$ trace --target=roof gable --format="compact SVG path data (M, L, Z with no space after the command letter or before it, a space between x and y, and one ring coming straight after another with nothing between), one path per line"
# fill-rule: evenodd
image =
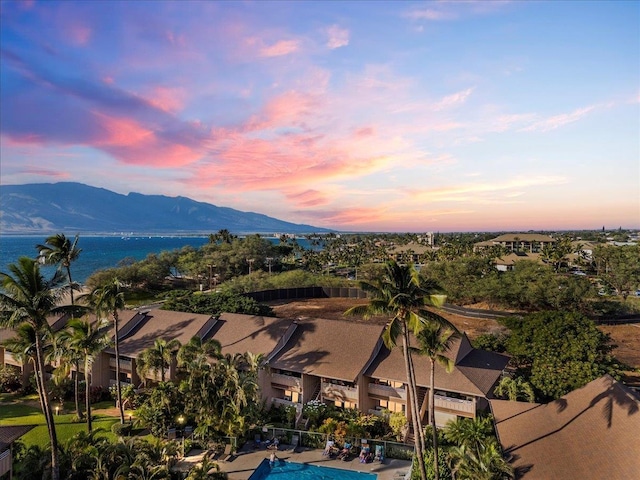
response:
M640 443L637 436L640 431L640 399L629 389L609 376L605 375L555 401L543 405L491 400L498 435L504 450L513 457L513 464L525 479L570 478L634 478L640 470Z

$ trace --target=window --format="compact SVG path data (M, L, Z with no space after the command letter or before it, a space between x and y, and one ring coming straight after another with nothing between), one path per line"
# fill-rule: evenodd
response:
M387 409L391 412L400 412L405 413L406 409L406 405L401 403L385 400L378 400L378 404L376 407L377 410Z

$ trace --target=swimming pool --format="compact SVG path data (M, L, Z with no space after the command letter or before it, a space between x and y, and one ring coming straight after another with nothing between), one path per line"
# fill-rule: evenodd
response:
M321 466L290 462L282 460L278 460L272 469L269 465L269 459L264 459L255 471L249 478L249 480L263 480L267 479L290 480L376 480L378 475L367 473Z

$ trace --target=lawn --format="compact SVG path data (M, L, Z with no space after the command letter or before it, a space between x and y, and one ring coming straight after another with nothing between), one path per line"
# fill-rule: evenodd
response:
M49 444L49 437L44 416L38 407L31 405L35 402L22 398L2 396L0 400L0 426L21 425L38 425L20 439L26 446L37 445L43 447ZM62 445L78 432L87 431L86 422L73 422L74 413L65 413L55 416L56 431L59 441ZM112 441L116 441L117 437L111 432L111 425L117 422L119 418L99 413L93 415L94 419L92 423L93 429ZM96 404L99 409L103 404ZM107 402L110 406L113 402Z

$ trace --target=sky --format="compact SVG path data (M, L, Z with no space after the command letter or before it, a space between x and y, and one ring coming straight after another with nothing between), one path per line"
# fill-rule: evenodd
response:
M291 221L344 231L409 232L561 230L640 227L640 2L636 1L353 1L91 1L0 1L0 184L79 182L125 194L132 192L178 196Z

